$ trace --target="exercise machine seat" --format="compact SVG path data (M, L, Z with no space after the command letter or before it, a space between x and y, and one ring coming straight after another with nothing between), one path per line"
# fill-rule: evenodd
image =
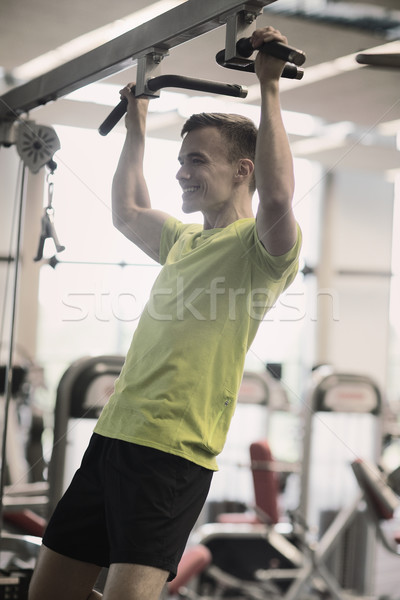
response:
M211 563L212 557L210 550L205 546L201 544L198 544L186 550L185 551L179 563L176 578L167 584L168 592L171 595L177 595L183 587L193 578L200 573L205 570L207 566Z
M360 459L356 459L351 465L353 471L358 483L364 494L369 513L374 523L378 537L386 549L395 554L400 555L397 548L400 538L399 534L395 534L393 541L391 542L387 539L380 526L380 522L384 520L390 520L394 518L396 512L400 506L400 499L394 492L386 482L384 474L370 462Z
M265 439L251 443L250 450L251 466L253 479L256 511L259 516L261 521L267 521L275 525L279 520L278 495L278 482L277 473L274 467L274 460L268 443Z
M250 446L250 454L255 500L255 508L254 512L235 513L224 513L218 516L218 523L229 523L236 524L240 523L253 524L258 524L262 523L275 524L279 522L279 514L278 499L279 489L277 473L274 467L274 460L267 440L261 440L252 443Z

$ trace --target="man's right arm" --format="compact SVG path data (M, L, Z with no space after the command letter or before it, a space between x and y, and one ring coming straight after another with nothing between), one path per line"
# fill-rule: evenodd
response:
M148 99L136 99L127 86L120 94L128 99L127 115L125 119L127 131L125 141L114 177L112 187L112 205L113 223L117 229L153 259L159 261L161 234L164 223L169 215L161 211L152 209L148 190L143 171L143 163L145 143L145 132L148 103Z

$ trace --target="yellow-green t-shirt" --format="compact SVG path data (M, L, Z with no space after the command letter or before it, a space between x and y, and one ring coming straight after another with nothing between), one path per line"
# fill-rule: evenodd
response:
M186 225L171 217L165 222L161 236L160 261L164 266L156 280L133 337L124 366L116 383L114 392L103 410L95 429L97 434L147 446L180 456L210 469L217 470L216 457L223 448L234 409L243 371L246 353L265 314L296 276L301 242L301 233L299 227L296 245L283 256L271 256L261 244L256 234L255 219L241 219L225 228L205 230L199 225Z

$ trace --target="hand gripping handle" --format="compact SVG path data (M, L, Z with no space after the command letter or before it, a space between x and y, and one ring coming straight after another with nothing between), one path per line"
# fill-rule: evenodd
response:
M299 66L303 65L306 59L306 56L304 52L300 50L287 45L281 42L275 41L267 42L263 43L259 48L254 48L251 42L251 38L240 38L236 44L236 49L239 55L247 58L255 51L259 51L263 53L268 54L274 57Z

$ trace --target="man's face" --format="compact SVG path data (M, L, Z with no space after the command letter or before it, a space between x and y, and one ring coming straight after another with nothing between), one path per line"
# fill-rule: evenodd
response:
M190 131L184 138L178 158L181 166L176 177L183 190L182 198L183 202L182 209L186 214L197 211L208 212L217 212L223 209L227 202L231 202L236 166L228 160L227 143L215 127L207 127Z

